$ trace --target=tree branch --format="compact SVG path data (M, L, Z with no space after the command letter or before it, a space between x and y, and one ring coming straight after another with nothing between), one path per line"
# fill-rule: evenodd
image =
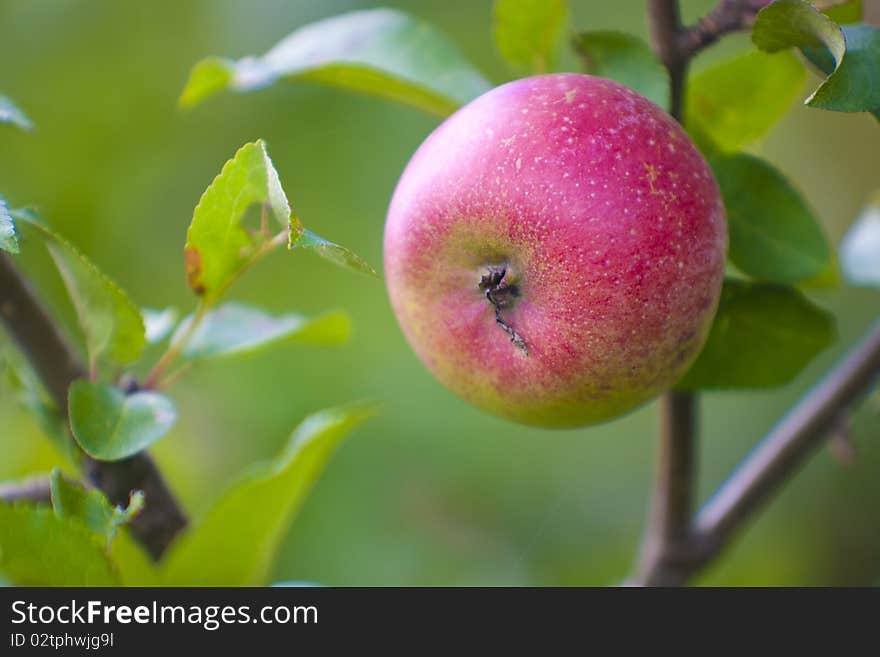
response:
M61 413L66 417L68 389L73 380L87 376L79 358L7 255L0 253L0 318L46 388ZM187 519L151 457L143 452L121 461L107 462L84 457L84 472L90 483L103 491L113 504L127 504L131 490L144 490L147 504L144 509L131 523L132 533L155 560L159 558L177 533L187 525Z
M821 443L854 403L868 391L880 374L880 325L880 320L860 345L822 380L759 445L699 513L693 525L690 520L694 457L696 440L695 397L677 392L667 393L661 401L662 421L656 479L651 501L651 509L638 570L630 584L648 586L680 585L716 556L729 542L735 533L800 466L807 456ZM725 34L751 26L758 12L771 0L720 0L716 6L692 27L681 27L677 0L647 0L648 17L654 50L669 72L671 97L670 113L682 124L688 62L693 56Z
M11 502L25 500L32 502L41 503L49 502L51 498L50 485L49 480L43 476L38 476L29 478L15 482L8 482L0 483L0 500L7 502Z

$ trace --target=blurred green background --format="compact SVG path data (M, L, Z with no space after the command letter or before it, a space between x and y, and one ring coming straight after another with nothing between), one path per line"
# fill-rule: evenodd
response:
M173 390L182 411L178 426L153 451L191 512L202 513L223 484L245 465L276 453L300 418L310 411L362 397L387 400L385 412L356 433L339 451L289 534L273 572L275 580L300 579L335 585L596 585L619 582L629 570L640 538L654 457L654 405L597 428L552 432L521 427L483 414L459 401L432 379L407 346L392 316L382 283L347 273L309 255L278 253L237 284L229 296L277 311L345 308L355 321L352 343L336 350L281 347L244 359L203 364ZM14 205L32 204L145 306L190 309L194 303L184 281L182 250L185 231L198 198L224 162L246 141L265 137L287 193L307 226L380 264L384 215L396 178L436 121L409 108L324 87L284 84L251 95L223 95L185 113L175 103L193 63L207 54L259 54L300 24L372 3L335 0L156 0L147 3L106 0L0 1L0 6L0 89L18 102L39 127L32 135L5 128L0 133L0 190ZM699 582L708 584L791 585L878 584L880 578L880 419L865 408L854 417L858 463L843 467L824 448ZM796 106L761 150L800 186L836 242L879 182L880 127L866 115L839 115ZM842 288L816 297L838 315L841 340L790 386L770 393L706 394L701 408L700 491L705 497L799 394L863 331L880 308L880 293ZM387 2L437 24L496 83L509 79L490 38L491 3L485 0ZM49 470L58 460L32 423L8 398L0 401L0 479ZM573 26L583 29L614 28L646 36L641 0L573 3ZM26 248L25 263L58 316L75 328L71 309L42 249ZM741 35L697 59L695 69L749 45ZM684 2L686 19L706 11L710 2Z

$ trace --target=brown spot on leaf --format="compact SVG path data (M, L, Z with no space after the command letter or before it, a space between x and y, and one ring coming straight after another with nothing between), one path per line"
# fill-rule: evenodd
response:
M206 288L200 279L203 272L202 258L200 252L194 248L187 247L184 251L185 263L185 268L188 284L194 290L196 294L201 296L206 292Z

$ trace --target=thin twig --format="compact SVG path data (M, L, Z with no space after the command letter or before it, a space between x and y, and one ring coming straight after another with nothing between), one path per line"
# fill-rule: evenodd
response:
M30 363L60 411L67 416L67 391L73 381L87 376L85 369L54 321L45 310L33 291L6 254L0 254L0 318ZM159 558L177 533L187 525L186 517L151 457L143 452L121 461L107 462L84 458L84 473L91 483L102 490L113 504L127 504L131 490L144 490L147 504L144 509L131 523L132 533L155 559Z
M758 12L772 0L719 0L718 4L692 26L680 31L677 37L677 49L679 57L688 60L726 34L747 29L753 24Z
M45 503L49 502L51 498L50 485L49 480L44 476L37 476L14 482L5 482L0 485L0 500L7 502L12 502L24 500L31 502L41 503Z

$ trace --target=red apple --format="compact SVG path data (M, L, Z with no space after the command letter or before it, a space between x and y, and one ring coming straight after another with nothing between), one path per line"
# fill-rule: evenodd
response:
M387 282L393 309L412 347L434 375L457 395L483 409L528 424L552 427L582 426L615 417L655 397L684 374L703 346L717 307L726 261L727 227L720 193L707 163L676 121L637 92L609 80L576 74L556 74L518 80L489 91L454 114L429 136L408 164L394 192L385 227L384 253Z

